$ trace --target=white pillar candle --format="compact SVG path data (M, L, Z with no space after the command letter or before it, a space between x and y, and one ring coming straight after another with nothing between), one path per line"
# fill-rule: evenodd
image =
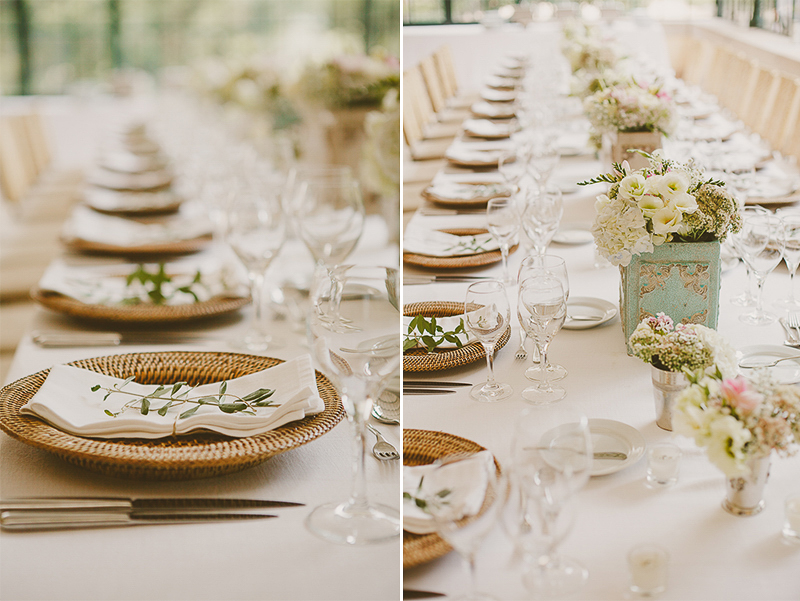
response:
M793 542L800 543L800 494L786 499L785 506L785 522L782 534L788 540Z
M651 488L667 487L676 483L678 476L680 459L682 455L680 448L671 443L659 443L652 446L648 449L647 486Z
M651 544L645 544L634 547L628 554L628 562L631 578L630 591L640 595L654 595L663 592L666 588L668 561L668 553L661 547Z

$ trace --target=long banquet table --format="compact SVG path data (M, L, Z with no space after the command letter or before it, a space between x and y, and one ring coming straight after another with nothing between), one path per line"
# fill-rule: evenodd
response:
M400 587L401 540L369 546L339 546L319 539L304 527L305 517L319 504L346 499L351 489L353 452L352 429L345 419L328 433L302 446L273 457L255 467L220 477L183 481L137 481L101 475L66 462L46 452L0 433L0 495L4 498L35 496L198 497L255 498L301 502L305 507L276 509L277 519L235 522L165 525L50 532L0 532L0 599L398 599ZM236 314L217 318L185 328L204 339L195 343L47 349L36 346L29 335L33 330L79 331L89 329L115 329L76 321L40 308L25 338L21 341L6 379L6 383L61 363L84 358L126 353L174 350L240 352L232 342L243 339L253 310L249 306ZM397 245L391 243L381 221L369 216L366 231L350 259L355 262L397 265ZM399 461L382 462L369 455L365 461L370 499L399 508ZM274 320L270 331L285 344L260 354L287 360L309 351L304 330L289 320ZM310 256L298 240L289 241L270 271L296 276L311 267ZM400 445L400 427L374 423L392 444ZM369 434L368 450L375 441Z

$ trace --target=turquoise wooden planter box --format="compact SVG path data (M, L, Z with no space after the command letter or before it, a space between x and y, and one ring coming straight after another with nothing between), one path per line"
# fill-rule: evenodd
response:
M655 248L654 252L635 255L628 267L621 267L620 307L622 323L626 342L642 319L662 312L671 317L674 323L695 323L716 329L718 321L720 281L721 275L719 241L690 243L666 243Z

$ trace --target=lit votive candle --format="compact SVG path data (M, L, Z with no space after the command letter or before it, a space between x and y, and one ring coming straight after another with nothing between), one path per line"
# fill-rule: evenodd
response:
M655 596L666 590L668 563L668 554L666 550L654 544L642 544L631 549L628 555L628 563L631 577L630 590L634 593L641 596Z
M796 544L800 544L800 495L795 495L786 499L785 504L785 521L782 533L785 539Z
M647 487L653 489L673 486L677 481L679 472L679 466L682 453L679 447L671 443L664 442L652 445L648 450L648 461L646 481Z

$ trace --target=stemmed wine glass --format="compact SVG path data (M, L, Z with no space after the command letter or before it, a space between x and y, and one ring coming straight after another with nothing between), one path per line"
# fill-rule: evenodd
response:
M553 137L545 137L533 144L531 149L529 163L531 174L536 183L540 189L546 189L548 182L560 160L560 156Z
M517 281L521 282L536 275L550 275L559 280L562 285L565 294L565 298L568 302L570 286L566 264L563 258L553 255L530 255L524 259L520 265ZM533 355L533 365L525 371L525 375L529 380L538 381L546 374L550 381L562 380L567 374L566 368L559 364L553 364L548 361L542 366L538 352ZM527 333L523 327L522 329L527 338Z
M751 216L745 219L738 241L739 246L743 253L743 259L750 267L755 277L758 291L755 310L740 315L740 321L754 325L764 325L775 322L778 317L770 312L765 311L763 307L763 286L766 278L778 264L782 258L782 251L780 237L781 228L780 219L772 214Z
M371 503L368 499L365 480L366 426L374 402L382 393L399 366L401 354L399 297L399 274L395 268L345 265L337 267L334 276L322 270L315 273L316 284L312 289L320 294L314 301L308 324L309 344L322 372L330 378L338 390L355 438L354 475L350 497L346 501L318 506L306 519L306 526L315 534L327 540L344 544L364 544L388 540L400 535L401 527L399 512L396 508ZM336 306L331 295L333 278L345 293ZM344 329L335 327L332 311L351 325Z
M491 600L490 596L477 592L475 573L476 554L481 544L492 528L506 499L507 488L506 479L497 469L490 453L484 452L467 455L462 454L446 456L436 461L433 469L424 476L418 495L425 501L426 509L434 519L439 535L456 550L461 557L469 578L467 594L457 597L466 601Z
M508 398L512 392L512 388L509 384L496 382L494 374L493 363L496 344L510 324L510 307L504 284L498 280L484 280L470 285L467 290L465 302L465 324L468 331L482 343L485 352L488 370L487 379L485 383L475 385L471 390L470 395L474 399L485 402L494 402Z
M733 249L736 253L743 261L745 265L747 276L746 289L742 294L732 297L730 302L736 306L749 307L755 306L756 302L755 297L753 294L754 275L750 266L744 259L744 252L740 246L739 242L744 232L744 228L737 233L730 235L728 239ZM753 215L765 215L770 213L764 207L757 206L752 206L744 207L741 212L743 222Z
M535 252L540 255L544 255L558 228L563 214L563 204L560 190L531 189L529 193L522 216L522 224L525 232L531 241Z
M513 199L503 197L490 199L487 204L487 212L488 230L497 241L500 247L503 267L503 283L507 285L513 285L515 281L508 271L508 257L510 246L519 232L519 218L514 206Z
M518 417L513 444L514 468L523 498L517 542L523 551L526 568L522 582L539 598L564 598L578 591L588 578L588 570L575 560L558 555L557 547L570 531L572 524L572 499L590 478L594 450L587 416L570 412L554 414L535 408L528 408Z
M794 280L796 272L800 263L800 214L784 214L780 216L781 224L781 239L783 250L783 258L787 266L790 276L789 293L788 298L777 302L776 305L781 308L790 311L796 311L800 310L800 303L797 302L794 292Z
M527 278L519 286L517 309L519 322L536 344L539 356L539 372L541 376L537 384L523 390L522 396L525 400L538 405L550 404L566 397L566 390L559 386L553 386L547 370L547 351L550 343L562 326L566 317L566 295L560 280L549 274L544 273Z
M502 153L498 161L498 170L507 185L516 193L519 189L520 181L526 172L527 166L527 157L524 145L518 144L515 148Z
M286 223L277 194L247 189L239 194L233 201L228 213L227 242L244 266L248 276L251 297L255 310L252 325L243 341L244 348L253 351L262 351L281 343L269 335L264 313L264 289L266 273L270 265L279 252L285 240Z

